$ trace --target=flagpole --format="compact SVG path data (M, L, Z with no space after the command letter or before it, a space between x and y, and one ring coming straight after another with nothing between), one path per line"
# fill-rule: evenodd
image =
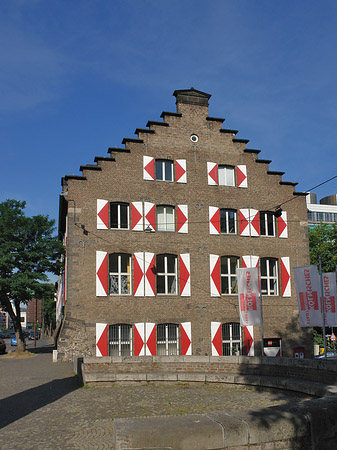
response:
M261 279L261 262L259 257L258 269L259 273L259 287L260 307L260 314L261 338L261 356L264 357L264 336L263 319L262 302L262 298Z
M321 286L321 302L323 325L324 353L325 358L327 358L326 338L325 321L325 306L324 297L323 280L322 271L321 256L319 256L319 267Z

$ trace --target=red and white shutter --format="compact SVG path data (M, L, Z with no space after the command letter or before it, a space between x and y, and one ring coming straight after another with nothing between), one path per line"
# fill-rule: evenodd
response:
M250 236L255 237L260 236L260 226L259 213L258 211L254 209L250 209L249 211L250 227Z
M187 253L185 254L181 254L180 257L180 269L179 273L180 281L180 295L183 296L190 296L191 294L190 273L190 255L191 254Z
M154 253L145 252L144 255L144 263L145 285L145 296L155 296L156 277L155 268L155 257Z
M155 161L153 157L145 156L143 156L143 179L145 180L149 180L151 181L155 179Z
M281 275L282 295L284 297L291 297L291 291L290 270L290 258L288 257L281 257L280 262L281 260Z
M219 208L211 206L209 206L209 228L210 234L220 234L220 215Z
M278 217L278 234L279 238L288 238L288 232L287 217L287 213L286 211L282 211L282 213L280 217Z
M96 296L108 296L108 256L107 252L101 251L96 251Z
M109 203L107 200L97 199L97 229L104 229L104 230L109 228Z
M259 261L259 257L254 255L244 255L246 256L242 256L242 268L249 268L258 267Z
M176 182L181 183L187 183L186 161L185 159L178 159L180 160L176 160Z
M104 323L96 323L96 357L101 357L108 356L108 325Z
M141 202L134 202L132 203L131 204L131 227L132 231L143 231L143 203Z
M254 356L254 337L253 326L245 326L244 329L244 343L245 355L248 356Z
M220 276L220 256L216 255L210 254L210 286L211 296L220 296L221 294L220 281L221 283Z
M155 356L156 354L156 325L153 323L147 323L145 324L146 342L146 348L145 352L146 356Z
M192 340L191 331L191 322L183 322L185 323L181 323L180 331L181 343L181 355L192 355L192 351L191 338Z
M144 323L135 323L134 326L134 331L133 335L134 339L134 355L137 356L144 356L145 354L145 328Z
M211 334L212 352L212 356L222 356L222 330L221 323L219 322L211 322Z
M207 162L207 167L208 181L208 185L218 185L218 167L216 163L211 162Z
M133 282L134 290L134 296L144 296L144 285L145 287L144 278L145 278L144 273L144 253L142 252L136 252L138 253L134 253L134 261L133 268L134 278Z
M180 233L188 233L188 205L177 205L177 232Z
M151 231L155 231L156 229L156 214L155 205L152 203L148 202L144 202L144 217L145 221L144 225L145 231L149 226Z
M247 170L246 165L238 165L237 168L237 186L241 188L246 188L248 187L247 180Z
M239 212L239 232L241 236L249 236L250 234L250 210L248 209L240 209Z

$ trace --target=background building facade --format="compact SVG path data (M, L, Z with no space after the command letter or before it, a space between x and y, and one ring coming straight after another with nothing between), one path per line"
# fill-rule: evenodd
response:
M295 348L302 346L307 356L312 353L310 336L299 328L296 296L291 267L309 264L306 194L294 192L295 183L282 181L283 172L269 171L269 160L257 158L260 151L246 148L248 140L236 138L237 131L222 128L224 119L209 117L208 108L210 95L193 89L174 91L177 107L176 112L162 112L160 121L149 121L146 128L136 128L137 138L123 138L124 148L108 148L109 157L95 157L96 164L81 166L82 176L65 176L62 180L63 191L60 202L60 237L66 245L65 268L59 294L59 318L63 319L58 339L58 350L60 358L69 359L80 356L205 355L261 354L261 327L240 327L236 281L236 268L260 265L263 302L265 353L271 356L292 355Z

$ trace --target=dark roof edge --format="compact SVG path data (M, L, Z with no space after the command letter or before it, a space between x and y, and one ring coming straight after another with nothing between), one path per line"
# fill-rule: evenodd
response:
M151 129L139 128L137 128L134 133L138 135L140 133L148 133L152 134L155 133L155 130Z
M252 149L246 149L248 148L244 149L244 152L249 153L259 154L261 151L262 150Z
M269 164L273 161L270 160L258 159L255 160L256 163Z
M163 111L160 116L162 118L164 118L165 114L167 116L179 117L182 117L182 114L181 113L171 112Z
M247 144L249 141L248 139L233 138L233 142L238 143L243 143Z
M169 125L169 124L165 122L155 121L148 121L146 126L148 127L152 125L163 126L168 127Z
M293 195L302 196L307 196L308 194L308 192L293 192Z
M267 171L267 174L270 175L281 175L281 176L285 174L285 172L277 171Z
M86 180L88 179L84 176L76 175L65 175L63 178L63 179L68 180Z
M101 171L102 169L101 167L96 165L97 166L93 165L81 165L79 170L83 172L83 170L90 170L97 171Z
M222 129L221 127L220 132L224 133L228 133L236 135L238 132L238 130L224 129Z
M102 161L106 161L115 162L115 158L111 157L107 157L97 156L94 158L94 162Z
M143 143L143 140L142 139L132 138L123 138L122 144L124 144L128 142L135 143Z
M207 121L211 121L220 122L222 123L226 120L223 118L207 117L206 118Z
M109 147L107 151L107 153L117 152L122 153L131 153L131 150L126 148L119 148Z
M280 181L279 184L282 185L288 185L295 186L299 183L298 182L282 181Z

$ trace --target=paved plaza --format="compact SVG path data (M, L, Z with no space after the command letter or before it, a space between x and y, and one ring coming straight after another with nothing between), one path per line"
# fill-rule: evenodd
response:
M249 387L225 385L192 385L184 383L176 385L164 384L136 385L86 388L82 387L73 371L72 365L68 363L52 363L52 341L42 338L35 350L30 343L29 349L34 356L23 358L10 358L5 355L0 355L0 373L1 377L0 390L0 450L98 450L113 449L113 419L118 418L125 418L164 415L179 415L258 408L303 401L305 396L277 390L259 392Z

